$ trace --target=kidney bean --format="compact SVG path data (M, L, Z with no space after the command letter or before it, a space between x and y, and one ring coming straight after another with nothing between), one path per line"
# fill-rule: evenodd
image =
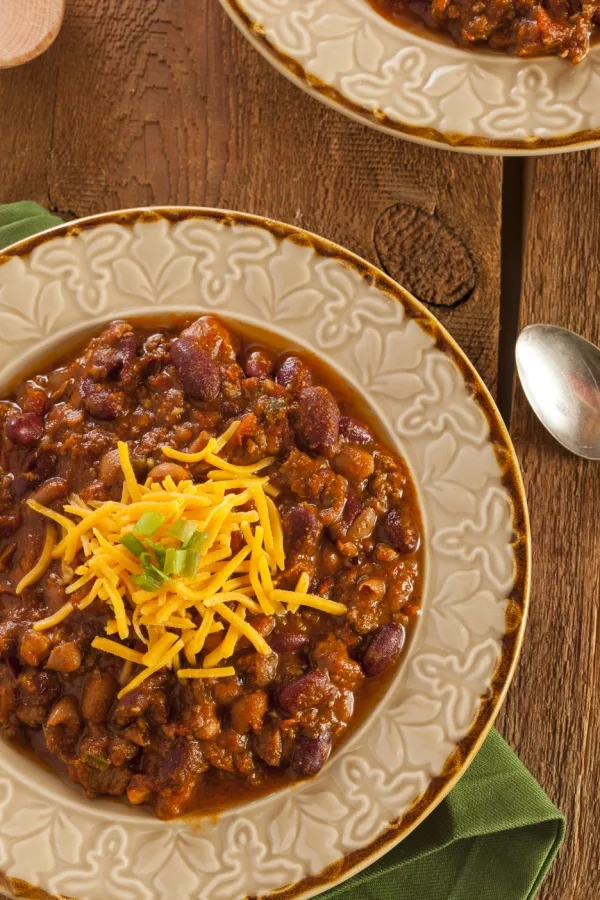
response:
M171 359L179 373L184 389L188 395L195 399L208 402L214 401L219 394L221 379L219 367L206 350L191 336L183 335L172 342L170 351Z
M279 365L277 369L276 378L277 383L287 389L294 393L300 393L305 389L312 385L312 378L310 370L302 360L297 357L291 356L283 360Z
M8 439L19 446L29 446L37 442L42 436L44 432L44 422L41 416L32 412L26 412L14 416L8 419L5 426L5 432Z
M263 378L269 377L273 371L273 359L267 352L261 349L250 351L245 359L244 370L248 377Z
M399 509L393 508L388 513L385 518L384 525L384 531L388 541L397 551L403 554L411 554L418 550L420 543L420 535L418 530L415 525L405 519Z
M58 460L58 456L54 451L36 449L31 451L31 458L27 463L28 471L37 479L44 481L49 478L55 470Z
M270 647L278 653L294 652L306 646L309 640L307 636L301 632L287 631L283 631L271 637Z
M36 481L32 482L31 478L24 474L20 474L14 479L11 486L11 492L14 499L18 500L22 499Z
M152 691L147 689L140 688L133 690L118 701L113 711L112 718L117 727L123 727L131 722L145 713L151 703L152 697Z
M322 768L331 752L331 732L324 730L314 735L306 731L302 731L298 737L292 756L292 766L297 773L304 777L310 777L316 775Z
M110 711L118 689L118 685L113 677L109 674L96 671L89 676L84 685L82 695L82 711L84 718L95 724L101 724L107 721Z
M84 400L84 405L91 416L102 421L110 421L115 419L125 411L125 395L122 391L95 384L91 379L84 379L81 385L81 389Z
M78 646L75 642L66 642L54 648L50 654L47 664L47 668L53 670L63 673L70 673L75 671L80 667L82 660L81 652Z
M299 403L300 423L301 434L309 448L320 455L327 456L333 455L339 434L339 423L340 415L338 405L332 394L325 387L309 387L302 392Z
M392 663L403 647L405 639L405 628L399 623L388 623L380 628L373 636L362 655L361 661L363 670L367 676L371 677L379 675Z
M127 382L132 374L131 369L136 356L136 339L135 334L131 326L124 322L117 321L110 324L96 340L94 349L91 355L88 369L89 375L98 380L102 380L120 373L123 381Z
M47 507L57 500L65 496L68 491L68 482L63 477L55 477L47 480L31 494L30 499Z
M284 513L282 524L288 550L293 552L312 553L316 549L323 527L314 506L305 503L291 508Z
M278 697L279 705L288 712L294 713L298 710L317 706L329 698L332 692L332 686L330 681L329 674L326 670L314 670L295 679L280 689Z
M345 440L350 443L362 445L370 443L374 440L373 435L366 426L354 418L347 416L340 417L340 436Z

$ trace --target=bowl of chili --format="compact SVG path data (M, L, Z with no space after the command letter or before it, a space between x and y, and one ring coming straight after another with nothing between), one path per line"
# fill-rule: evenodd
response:
M465 769L492 723L514 670L526 616L529 570L529 531L520 475L507 433L480 379L448 335L417 301L361 259L313 235L256 217L210 210L160 209L108 214L63 226L8 249L0 259L1 490L0 749L5 878L28 881L49 893L108 898L124 896L120 871L99 861L117 856L127 864L127 888L144 897L177 888L180 896L241 897L292 887L293 896L309 896L372 861L431 811ZM22 866L24 841L35 843L40 870Z
M458 3L398 0L220 0L224 8L242 32L272 65L312 96L355 119L384 132L422 143L463 152L506 155L540 155L600 144L600 110L596 101L599 80L598 7L593 0L574 5L562 0L551 4L534 0L523 3L512 0L464 0Z

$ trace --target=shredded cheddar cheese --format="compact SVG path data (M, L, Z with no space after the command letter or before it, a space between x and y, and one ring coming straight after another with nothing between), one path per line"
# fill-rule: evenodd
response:
M277 588L277 574L285 568L283 533L279 512L273 500L280 491L259 473L275 462L271 457L247 466L232 464L218 455L235 434L240 422L233 422L219 438L210 438L204 449L192 454L164 446L165 457L190 465L203 462L213 467L201 482L187 479L176 484L169 475L160 484L148 478L143 485L137 481L126 443L118 442L118 453L124 480L121 501L84 501L75 494L60 513L29 500L30 509L50 519L40 560L17 586L18 594L40 580L54 560L60 561L69 601L61 609L33 625L38 632L58 625L76 610L84 609L96 601L111 609L103 637L96 637L91 645L98 651L123 659L120 698L161 668L170 666L181 679L228 677L235 674L235 666L220 663L231 658L241 637L265 657L272 652L267 642L247 619L247 614L285 615L303 606L342 616L346 612L344 604L309 594L309 576L301 574L294 592ZM206 645L208 637L222 632L221 642Z
M21 580L17 586L16 592L19 596L26 588L31 586L36 583L45 573L52 558L52 553L55 542L55 531L53 526L49 525L46 532L44 545L40 559L37 563Z

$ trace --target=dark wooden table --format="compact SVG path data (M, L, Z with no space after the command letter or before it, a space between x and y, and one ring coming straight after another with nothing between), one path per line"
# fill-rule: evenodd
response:
M600 655L598 613L600 597L600 466L568 456L541 430L514 381L513 350L517 329L531 322L548 321L572 328L600 343L600 151L525 161L465 156L404 143L352 122L304 95L277 73L240 36L214 0L69 0L63 29L55 45L42 58L17 70L0 72L0 202L32 198L67 219L116 208L153 204L196 204L239 209L280 219L315 231L382 265L426 302L462 345L496 396L510 426L524 473L532 517L534 574L530 622L518 672L498 724L507 740L568 818L568 840L542 892L543 900L596 900L600 895L600 700ZM425 248L425 258L412 265L414 247Z

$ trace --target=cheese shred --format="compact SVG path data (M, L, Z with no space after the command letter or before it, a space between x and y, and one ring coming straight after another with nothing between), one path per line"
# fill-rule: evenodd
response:
M180 679L232 677L236 665L220 665L234 656L239 639L244 639L263 656L271 655L270 645L246 617L257 614L283 616L305 606L334 615L345 615L346 605L308 593L309 576L302 573L294 591L278 589L278 574L286 568L281 516L273 499L280 493L262 472L276 461L270 457L249 465L238 465L218 456L237 432L240 423L235 420L219 438L210 438L203 449L192 454L164 446L163 456L190 466L202 462L213 468L200 480L185 479L176 484L169 475L160 484L149 477L143 485L137 481L126 442L118 442L118 454L124 480L121 501L84 501L73 495L60 513L29 500L30 509L49 520L40 559L18 584L17 594L37 583L55 561L59 561L69 602L33 626L37 632L56 627L75 610L103 603L110 613L104 630L109 637L96 637L91 644L95 650L123 659L119 697L125 696L161 668L171 667ZM219 643L206 646L209 635L224 634Z

